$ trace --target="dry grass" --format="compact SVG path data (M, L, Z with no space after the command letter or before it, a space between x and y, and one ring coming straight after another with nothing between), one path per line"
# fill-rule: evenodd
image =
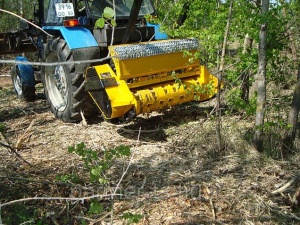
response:
M14 146L23 137L18 153L33 166L28 165L4 148L0 146L0 195L1 203L25 197L44 196L68 197L73 196L86 196L100 192L109 192L109 186L104 189L88 182L83 171L83 164L78 156L67 152L67 147L83 142L90 148L101 151L105 148L112 148L122 144L129 145L134 153L134 159L121 185L124 194L124 198L114 199L114 224L125 224L120 216L127 212L144 215L141 224L299 224L299 213L291 211L289 199L299 182L295 181L284 193L275 195L271 193L297 175L299 170L299 153L285 158L275 158L273 154L259 154L250 146L248 137L253 126L251 121L243 120L237 116L224 117L222 134L226 148L221 152L217 151L215 138L214 121L206 117L212 108L212 102L200 105L192 104L176 107L163 113L154 113L146 117L138 117L135 121L128 124L115 126L102 121L99 116L87 121L87 125L79 124L67 124L55 119L49 111L45 100L41 99L28 103L17 100L6 77L0 77L0 84L3 88L0 92L0 121L6 141ZM89 202L35 201L5 207L1 209L3 223L16 224L34 219L45 224L80 224L81 219L87 217ZM127 162L118 161L112 170L110 188L115 187ZM85 220L92 224L107 224L112 215L107 211L96 216L92 216ZM72 174L83 175L80 181L66 182L57 181L56 176ZM107 207L111 206L111 201L103 201ZM141 128L138 145L137 140Z

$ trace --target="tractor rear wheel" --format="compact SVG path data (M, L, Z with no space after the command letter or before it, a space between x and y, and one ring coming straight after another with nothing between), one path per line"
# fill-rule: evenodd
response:
M80 114L81 110L87 117L93 106L91 98L85 91L83 74L78 73L74 64L73 54L65 41L59 37L55 39L51 40L46 44L44 54L45 62L49 63L64 62L69 62L70 64L50 66L45 66L44 71L43 82L45 91L45 95L50 107L56 118L66 122L76 122L81 120L82 118Z

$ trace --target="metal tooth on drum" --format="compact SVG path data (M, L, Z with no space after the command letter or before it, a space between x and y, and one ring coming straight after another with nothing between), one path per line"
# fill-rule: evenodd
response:
M196 39L179 39L177 40L164 41L156 42L151 42L144 44L135 44L123 46L117 46L113 47L115 54L116 57L120 60L133 59L135 58L151 56L165 54L187 50L196 50L199 46L199 41Z

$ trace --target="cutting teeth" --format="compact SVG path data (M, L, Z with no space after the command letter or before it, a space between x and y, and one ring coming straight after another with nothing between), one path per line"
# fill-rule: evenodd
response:
M149 42L140 44L136 44L124 45L114 46L111 48L113 56L118 58L120 60L134 59L135 58L152 56L164 54L167 54L175 52L180 52L186 50L190 51L191 50L197 50L199 46L199 41L196 39L178 39L174 40L162 41L153 42Z

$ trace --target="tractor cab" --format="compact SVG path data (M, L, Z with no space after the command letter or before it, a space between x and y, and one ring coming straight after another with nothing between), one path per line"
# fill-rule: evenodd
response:
M76 18L85 22L80 25L93 26L95 21L96 20L103 16L104 9L108 7L115 10L116 20L122 23L130 18L130 14L132 11L134 4L134 0L72 0L40 0L39 9L35 14L38 17L44 17L40 19L41 25L62 25L65 19ZM154 6L150 0L143 0L138 10L137 20L144 19L146 15L151 15L155 13ZM115 3L115 7L113 6L113 2Z
M50 30L49 26L75 26L84 27L90 30L93 34L100 47L106 47L111 44L111 41L114 40L114 44L139 42L153 40L158 38L159 33L155 26L150 24L147 24L145 18L148 15L153 15L155 12L154 6L150 0L137 1L133 0L72 0L74 1L66 0L47 0L45 1L39 0L44 3L40 5L39 13L35 14L44 18L40 18L42 28L46 26L45 30L49 30L51 33L52 27ZM103 11L108 7L115 10L115 20L117 25L113 28L108 22L106 26L102 28L95 28L95 24L98 19L104 16ZM159 39L164 39L167 37L165 36ZM114 32L114 37L111 36ZM157 34L155 35L155 28ZM113 4L114 1L115 7Z

